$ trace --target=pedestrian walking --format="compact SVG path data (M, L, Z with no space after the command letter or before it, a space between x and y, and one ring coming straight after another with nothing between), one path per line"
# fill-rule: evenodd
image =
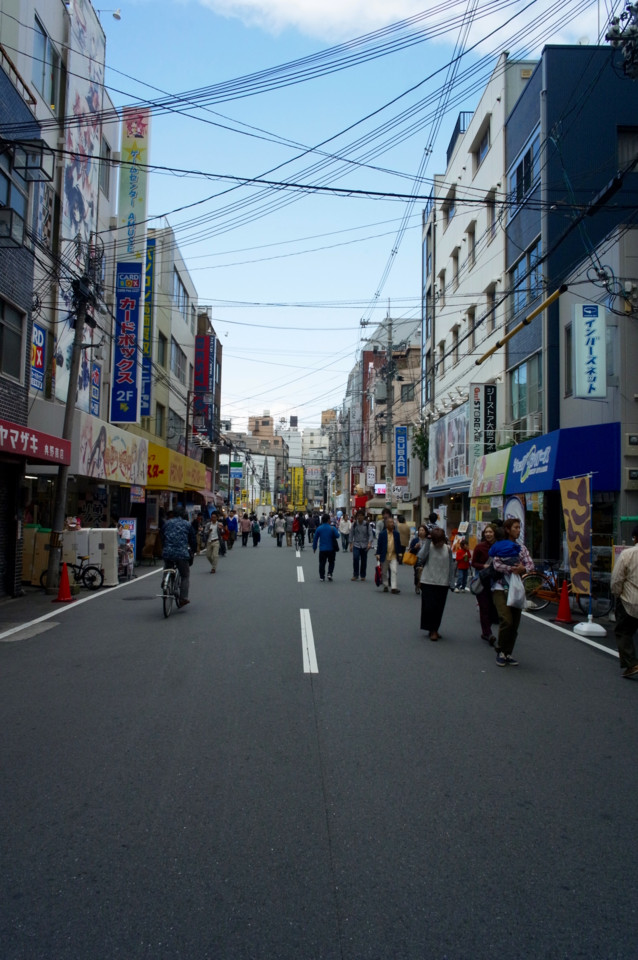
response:
M354 525L352 524L350 536L350 550L353 555L353 572L352 581L365 581L366 577L368 552L373 546L374 533L369 522L365 518L364 510L358 510L356 516Z
M422 569L420 582L421 588L421 629L427 631L432 642L442 639L439 630L446 603L448 592L454 589L454 558L451 550L446 541L445 531L435 526L431 532L430 537L424 544L419 554L418 561Z
M294 517L291 511L288 511L285 518L285 527L286 543L287 547L291 547L292 545L293 528L294 522Z
M338 534L335 528L330 522L330 518L328 514L322 515L322 523L316 530L313 539L313 553L319 548L319 577L321 582L325 582L325 573L326 563L328 563L328 572L327 577L328 581L332 581L334 572L336 552L339 552L339 545Z
M492 630L492 625L498 622L498 615L495 608L491 588L484 588L476 597L479 610L479 616L481 631L481 638L493 646L497 642ZM473 550L471 565L473 570L477 572L485 568L489 562L489 550L496 539L496 531L494 525L487 523L484 528L481 539Z
M285 533L285 521L282 513L279 513L275 518L273 526L273 531L277 541L277 547L282 547L283 537Z
M197 547L196 537L192 525L185 519L182 510L176 510L163 526L162 531L163 550L162 554L165 564L165 568L174 566L178 569L181 579L180 596L176 603L179 608L189 604L190 563Z
M399 532L395 528L394 520L391 516L386 519L384 528L379 534L377 541L377 551L376 556L382 567L383 592L388 592L388 588L394 594L400 593L397 584L398 561L401 545Z
M638 678L638 659L635 642L635 634L638 629L638 526L632 530L633 547L623 550L615 563L611 578L611 592L616 598L615 610L616 620L614 630L623 678Z
M518 661L512 656L522 615L522 608L508 605L508 595L511 575L516 574L520 576L527 572L534 572L534 563L526 547L518 542L520 534L520 521L509 517L503 524L503 529L506 539L496 541L488 551L495 571L499 576L492 586L493 599L499 618L499 632L495 648L497 652L497 666L518 666Z
M348 517L344 513L339 523L339 532L341 539L341 547L344 552L348 550L349 540L352 524Z
M218 514L213 512L207 534L206 547L206 556L211 567L210 573L215 575L216 571L218 558L220 554L220 547L222 532L219 522Z
M410 541L410 535L411 531L410 526L406 521L404 515L398 515L395 526L400 536L401 547L399 557L399 562L403 563L403 556L406 550L408 549Z
M458 593L469 589L467 586L467 582L471 559L471 553L465 539L461 539L456 550L455 555L457 574L455 589Z
M420 578L422 570L418 560L419 553L428 538L427 527L421 523L415 536L410 542L408 549L409 552L414 553L417 557L417 562L414 567L414 584L416 592L420 594Z
M248 543L248 538L251 532L252 523L247 512L244 512L239 523L239 528L241 533L242 543L242 547L246 547Z
M261 538L261 527L259 521L254 516L251 525L251 531L253 543L253 547L257 547L259 545Z
M235 510L232 508L230 514L226 521L225 525L228 532L227 546L229 550L231 550L237 538L238 530L238 519Z

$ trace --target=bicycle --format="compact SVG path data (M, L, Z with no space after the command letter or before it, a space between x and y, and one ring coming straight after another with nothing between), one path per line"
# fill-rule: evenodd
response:
M79 585L84 585L87 589L92 590L98 589L102 587L104 582L104 572L99 566L86 563L90 559L88 555L86 556L78 556L79 564L66 562L67 570L72 575L74 584ZM46 588L48 572L48 568L41 573L40 582L41 587ZM60 564L59 572L61 577L63 563Z
M529 611L539 611L546 608L551 603L559 603L563 579L568 584L570 598L576 596L579 609L584 615L588 616L590 611L590 594L575 593L567 575L560 581L558 566L558 561L540 561L544 566L545 570L537 570L522 577L526 595L525 609ZM601 578L592 580L591 612L593 617L603 617L610 611L612 602L608 586Z
M181 577L178 569L174 566L167 566L163 571L161 589L162 589L163 613L165 618L169 617L172 611L174 602L179 609L179 601L181 585Z

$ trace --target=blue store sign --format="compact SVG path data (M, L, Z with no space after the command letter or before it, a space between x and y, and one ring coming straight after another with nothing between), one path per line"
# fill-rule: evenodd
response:
M506 494L559 490L558 479L582 475L591 472L593 489L601 491L616 491L620 489L620 423L611 423L594 426L569 428L558 430L516 446L512 448L505 488Z

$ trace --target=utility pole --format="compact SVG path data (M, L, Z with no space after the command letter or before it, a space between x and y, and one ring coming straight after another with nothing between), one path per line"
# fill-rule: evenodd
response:
M81 353L88 297L88 278L86 273L80 281L75 281L77 301L74 336L62 438L72 442L77 390L81 357ZM59 571L62 558L62 539L66 510L69 470L69 465L59 464L51 535L49 543L49 552L47 578L47 589L52 590L57 589L59 582ZM83 295L78 294L81 289Z
M387 322L387 344L386 367L386 466L385 474L386 486L386 506L391 509L392 503L393 466L392 462L393 442L393 383L394 369L392 353L393 349L392 336L393 338L392 321L388 311Z

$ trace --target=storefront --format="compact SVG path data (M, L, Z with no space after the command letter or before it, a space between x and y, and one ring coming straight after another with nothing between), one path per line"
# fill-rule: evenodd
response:
M471 481L468 412L468 405L464 404L437 420L430 428L429 439L429 469L430 483L427 495L431 509L439 515L439 524L450 534L452 530L458 529L461 522L469 520L470 505L469 496Z
M483 529L487 522L504 518L504 492L510 457L511 447L483 455L475 460L471 486L469 491L470 505L470 522L467 535L472 545L481 538Z
M20 591L22 576L22 558L25 526L34 527L39 521L34 495L39 480L35 472L43 466L54 474L60 465L69 465L71 461L71 444L59 437L38 431L24 425L0 419L0 473L2 480L0 487L0 595L16 596Z
M535 558L564 559L562 510L558 480L591 473L593 545L600 569L611 563L611 547L618 535L620 515L619 505L621 455L621 426L617 423L561 429L511 448L506 481L503 516L516 516L524 526L526 544Z

